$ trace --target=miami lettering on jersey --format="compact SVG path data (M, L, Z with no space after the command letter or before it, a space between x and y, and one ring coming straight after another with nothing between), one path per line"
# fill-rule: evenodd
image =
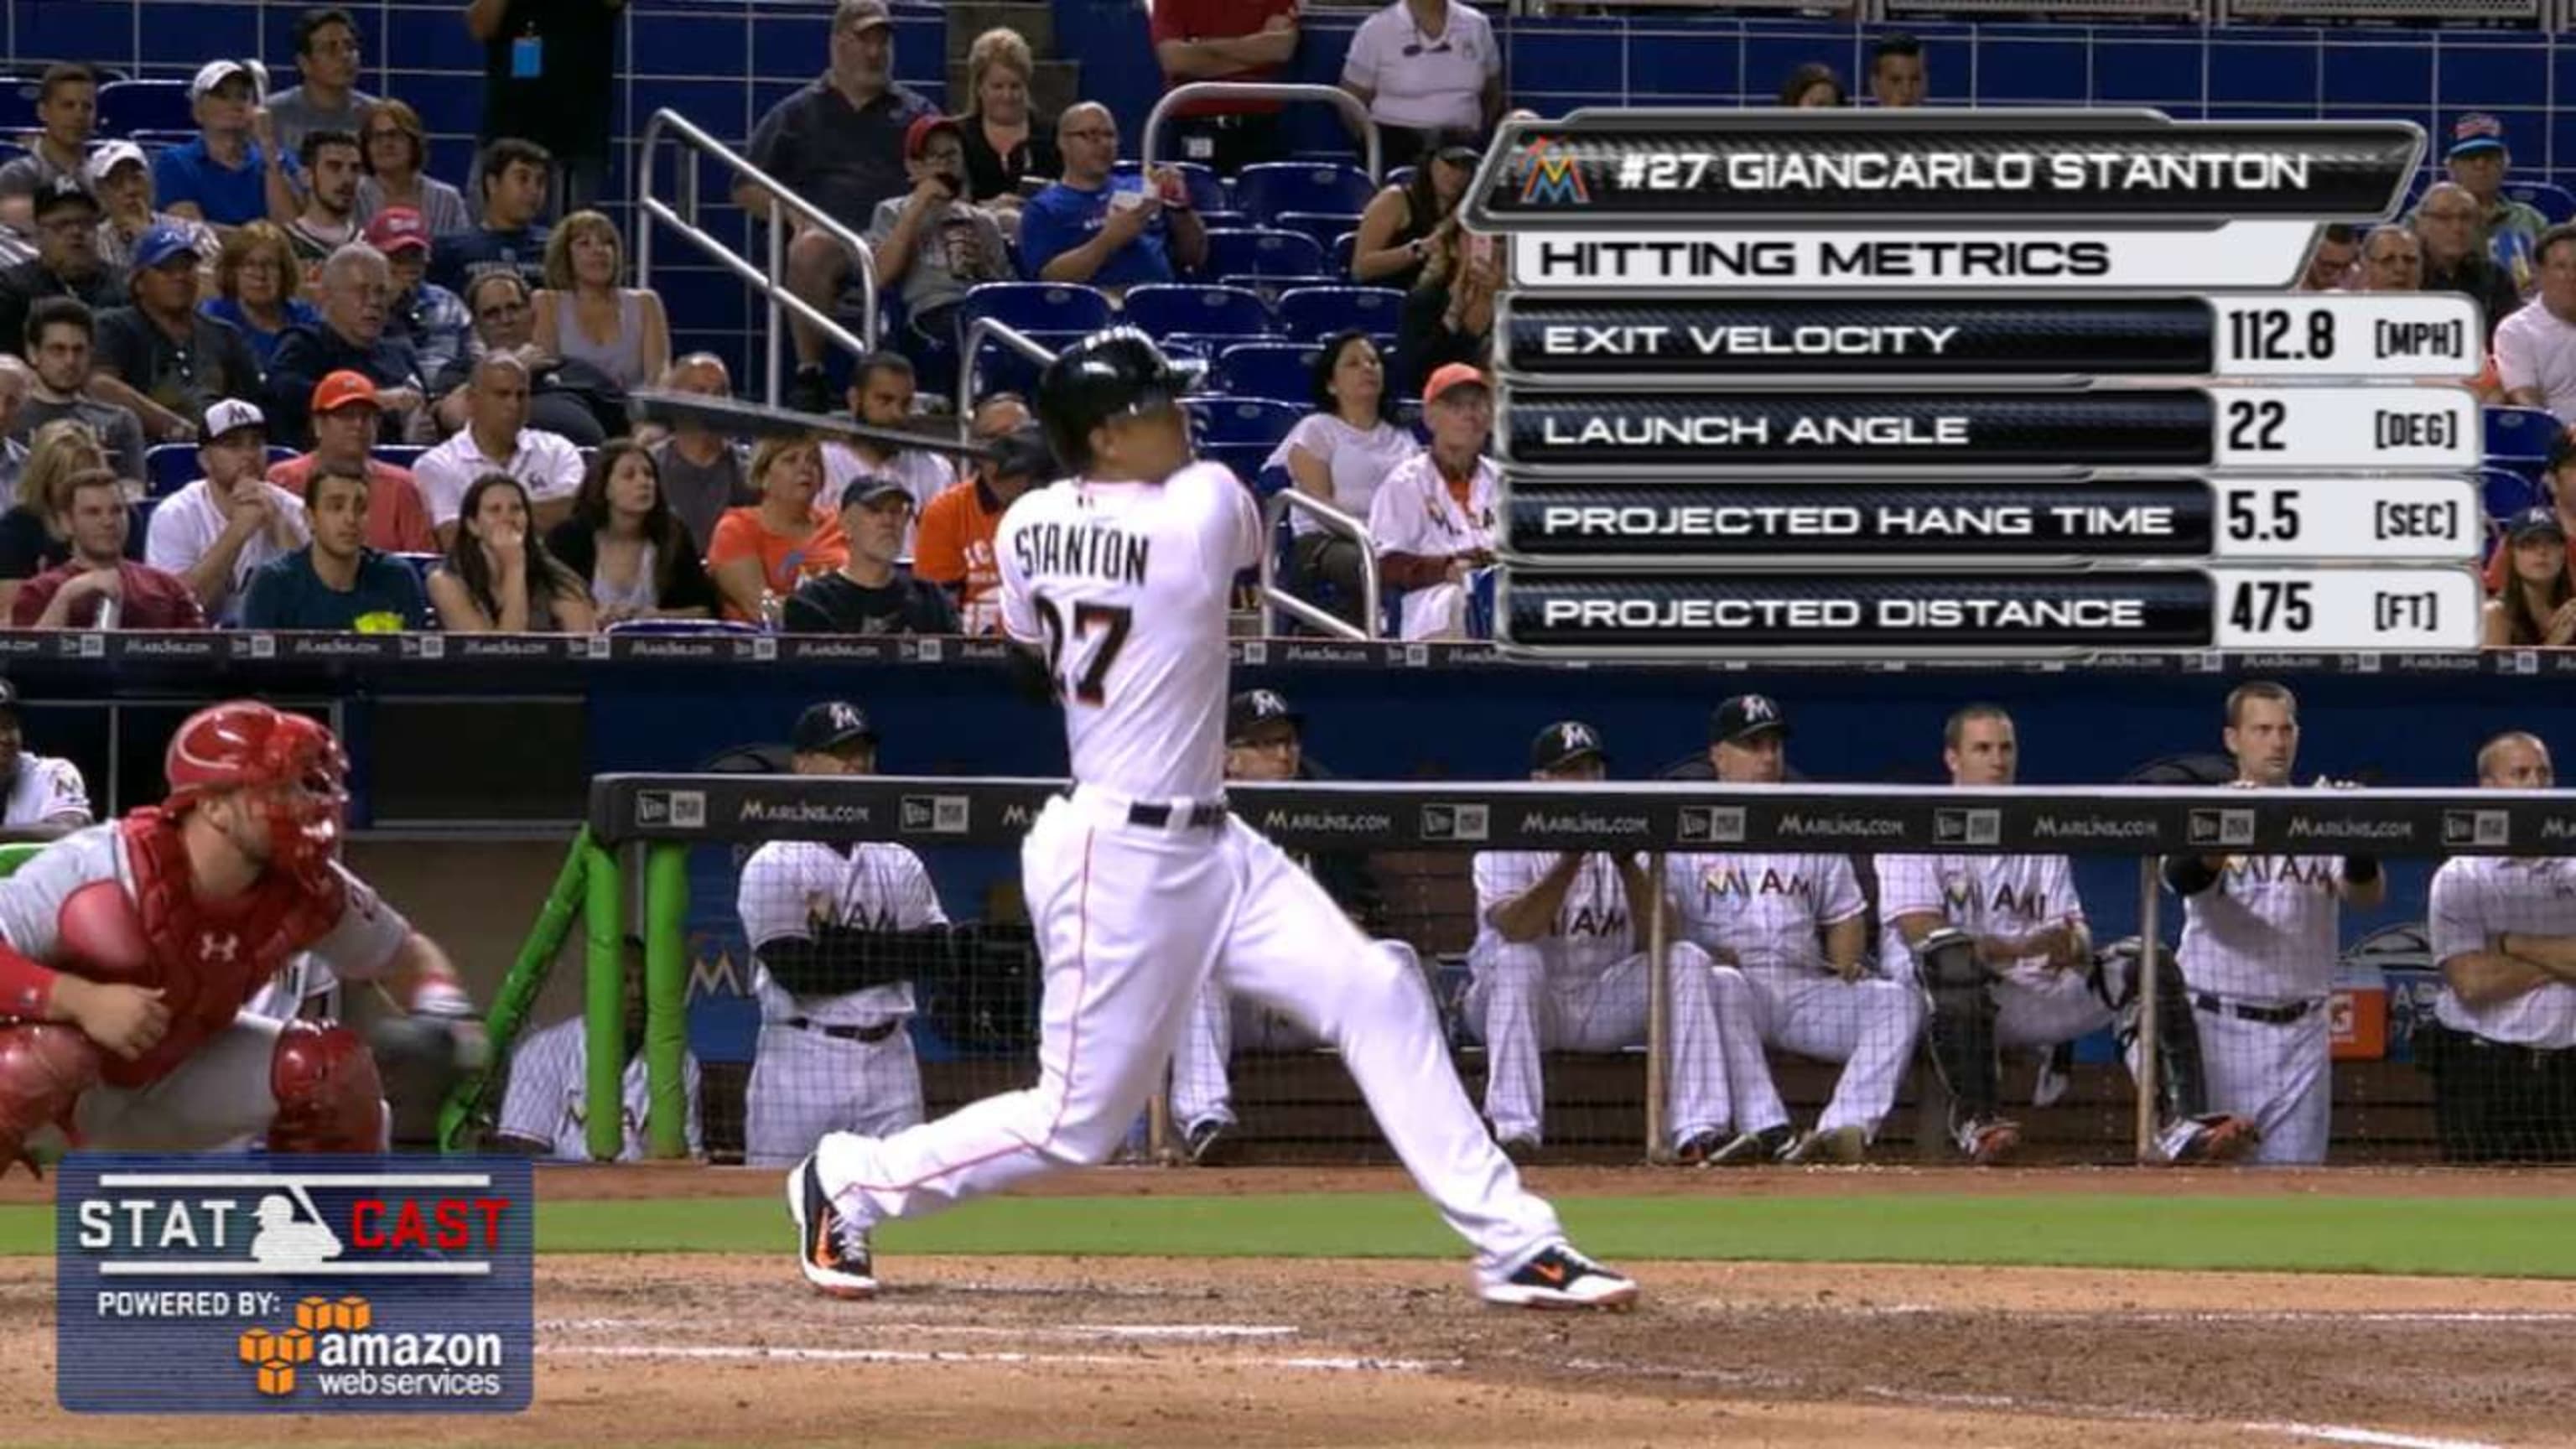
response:
M1074 575L1139 586L1146 582L1150 540L1098 523L1073 524L1043 519L1019 530L1012 539L1022 573L1027 577Z
M1631 929L1629 914L1623 906L1586 904L1569 911L1560 911L1555 923L1555 934L1561 937L1627 937Z
M1980 908L1992 915L2018 917L2025 920L2039 920L2048 916L2048 893L2036 886L2016 891L2009 882L1997 881L1990 892L1980 891L1979 882L1971 875L1962 873L1945 876L1942 887L1945 904L1953 914Z
M2330 893L2335 890L2339 874L2339 862L2331 857L2228 857L2224 874L2231 884L2306 886Z
M1712 906L1731 898L1753 899L1764 896L1779 896L1803 902L1812 908L1817 894L1816 882L1802 873L1785 873L1773 868L1762 869L1757 879L1737 866L1709 866L1701 874L1702 904Z

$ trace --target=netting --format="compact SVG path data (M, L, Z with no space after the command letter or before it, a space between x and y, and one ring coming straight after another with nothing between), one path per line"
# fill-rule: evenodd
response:
M1383 953L1424 982L1466 1092L1511 1151L1548 1160L1784 1163L2576 1160L2576 874L2560 852L2576 832L2544 793L2309 790L1302 784L1237 788L1237 817L1290 850ZM1035 782L626 776L600 782L593 828L691 857L685 918L688 1040L704 1068L705 1148L719 1160L791 1161L826 1129L882 1133L1035 1080L1040 958L1018 898L1015 844L1055 786ZM1158 1121L1141 1112L1129 1150L1184 1161L1384 1161L1385 1144L1329 1042L1266 1002L1224 990L1221 976L1179 1010ZM1317 980L1346 968L1317 946Z

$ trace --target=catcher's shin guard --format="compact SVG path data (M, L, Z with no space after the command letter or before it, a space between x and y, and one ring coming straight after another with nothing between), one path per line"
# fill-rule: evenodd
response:
M2173 952L2159 943L2153 952L2157 981L2157 1010L2151 1040L2156 1056L2159 1118L2167 1124L2198 1119L2207 1113L2207 1089L2199 1035L2190 1000L2191 993ZM2096 992L2117 1012L2115 1031L2124 1056L2133 1051L2142 1031L2139 997L2140 963L2146 949L2137 938L2127 938L2101 950L2095 961Z
M101 1062L98 1047L79 1029L65 1024L0 1024L0 1176L15 1162L25 1161L31 1173L42 1176L26 1146L29 1139L49 1125L65 1121L81 1095L99 1082Z
M1927 1035L1934 1064L1954 1100L1954 1123L1985 1123L1999 1114L1999 1094L1995 1033L1997 1009L1984 965L1978 960L1975 939L1946 926L1929 933L1913 946L1920 981L1931 1003Z
M267 1134L267 1146L274 1153L374 1153L388 1150L388 1123L379 1072L366 1043L345 1027L296 1020L282 1027L272 1061L272 1091L278 1107Z

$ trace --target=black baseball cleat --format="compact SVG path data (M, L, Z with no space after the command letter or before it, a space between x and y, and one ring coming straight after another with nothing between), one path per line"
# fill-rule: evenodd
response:
M879 1291L865 1230L846 1217L821 1186L816 1158L810 1155L790 1174L786 1189L787 1202L798 1231L800 1271L817 1291L832 1297L855 1300L872 1298Z
M1794 1132L1785 1123L1768 1128L1740 1133L1708 1156L1704 1165L1721 1168L1761 1166L1778 1160L1794 1142Z
M1209 1166L1220 1165L1233 1156L1229 1129L1234 1125L1222 1118L1207 1118L1191 1124L1184 1133L1185 1156L1192 1165Z
M1685 1136L1676 1143L1672 1157L1674 1165L1684 1167L1705 1166L1727 1143L1727 1136L1720 1128L1702 1128Z
M1480 1295L1489 1304L1552 1310L1625 1310L1634 1306L1640 1294L1635 1282L1592 1261L1566 1244L1558 1243L1543 1249L1508 1276L1480 1283Z

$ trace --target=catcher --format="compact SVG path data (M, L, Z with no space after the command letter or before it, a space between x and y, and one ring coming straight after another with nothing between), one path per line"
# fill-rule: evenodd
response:
M387 1112L374 1055L356 1033L334 1024L268 1019L242 1010L297 951L312 950L343 980L380 981L409 1013L410 1037L442 1034L458 1059L480 1054L481 1033L446 955L334 859L345 806L346 759L327 728L256 702L236 701L201 710L183 724L166 751L167 801L64 837L0 884L0 1168L28 1156L30 1141L57 1128L78 1148L201 1151L247 1136L263 1136L271 1152L374 1152L388 1148Z

